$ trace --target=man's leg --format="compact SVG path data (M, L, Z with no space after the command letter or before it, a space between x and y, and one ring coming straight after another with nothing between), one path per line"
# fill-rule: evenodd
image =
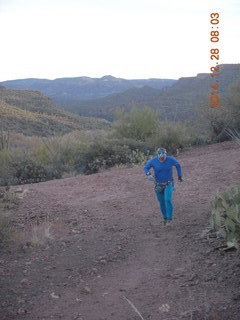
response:
M168 186L167 186L164 191L165 206L166 210L166 219L168 220L172 220L173 206L172 199L172 195L174 190L174 186L172 185Z
M162 214L164 220L167 219L167 214L166 210L165 201L164 193L156 192L156 195L160 205L160 207Z

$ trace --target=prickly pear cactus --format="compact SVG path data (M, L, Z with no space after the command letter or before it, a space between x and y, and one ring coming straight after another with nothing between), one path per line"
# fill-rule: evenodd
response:
M211 226L214 230L219 231L226 239L228 247L234 247L238 249L240 248L240 185L227 192L225 192L220 195L216 196L212 203Z

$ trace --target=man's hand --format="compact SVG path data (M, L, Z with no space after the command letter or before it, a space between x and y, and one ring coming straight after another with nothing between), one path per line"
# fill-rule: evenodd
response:
M150 173L148 176L147 174L147 178L150 180L154 178L153 177Z
M178 181L183 182L182 176L179 176L178 179Z

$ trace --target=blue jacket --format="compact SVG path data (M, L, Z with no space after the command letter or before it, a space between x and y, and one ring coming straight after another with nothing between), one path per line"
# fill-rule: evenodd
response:
M175 166L178 174L178 176L182 176L181 167L181 166L177 159L171 156L167 156L164 162L160 162L158 158L156 157L155 157L148 161L144 168L144 173L146 174L150 174L149 170L153 167L156 182L166 182L174 178L173 177L172 167Z

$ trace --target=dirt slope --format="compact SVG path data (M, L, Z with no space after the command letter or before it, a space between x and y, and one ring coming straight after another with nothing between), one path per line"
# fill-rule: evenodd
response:
M113 169L89 176L81 176L43 183L23 186L27 191L14 212L16 226L20 231L18 235L18 245L11 244L8 248L1 249L0 268L1 285L0 290L0 319L48 320L52 319L77 320L132 320L136 319L169 320L187 319L232 320L240 320L240 254L235 251L224 251L217 248L224 243L222 239L211 238L207 232L211 207L210 202L215 194L240 181L240 147L231 142L198 148L184 153L178 157L183 167L184 183L175 182L174 203L174 224L170 227L161 226L161 217L151 182L147 180L142 171L142 167ZM33 245L32 230L34 226L36 232L44 231L49 240L40 246Z

